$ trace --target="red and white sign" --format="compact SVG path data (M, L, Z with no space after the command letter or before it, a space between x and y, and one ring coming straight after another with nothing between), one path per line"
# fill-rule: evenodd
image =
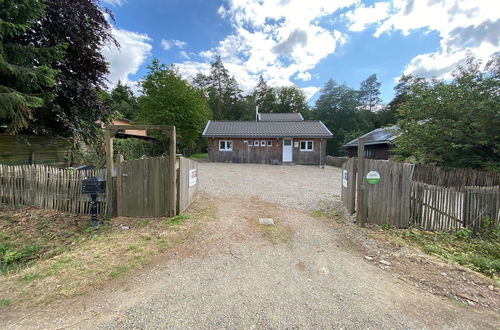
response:
M189 172L189 187L194 186L197 182L197 170L195 169L191 169Z

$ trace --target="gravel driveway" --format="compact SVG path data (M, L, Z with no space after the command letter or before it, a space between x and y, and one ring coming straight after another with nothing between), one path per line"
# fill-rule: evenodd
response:
M257 197L263 200L289 207L306 210L317 209L319 204L341 195L341 169L328 166L322 169L316 166L278 166L247 164L232 164L210 163L199 163L200 178L203 190L217 197L228 196Z
M312 217L308 208L315 209L319 203L338 194L340 173L338 169L295 166L272 166L202 163L199 168L202 193L197 203L214 203L216 220L209 222L193 241L186 243L168 255L154 267L134 276L118 289L107 289L82 306L77 314L68 315L55 309L28 321L34 327L121 329L156 329L163 328L186 329L238 329L242 328L271 329L322 329L326 328L379 329L410 329L433 328L488 329L498 325L498 316L489 311L466 308L441 297L435 296L392 276L390 272L366 260L339 234L338 225L328 219ZM257 223L258 217L271 217L291 234L290 239L272 243Z

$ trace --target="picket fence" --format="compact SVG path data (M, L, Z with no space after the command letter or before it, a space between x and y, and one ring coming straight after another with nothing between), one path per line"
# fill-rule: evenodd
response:
M357 173L356 159L352 158L343 164L342 197L343 203L350 214L357 212L358 216L362 215L361 223L388 224L403 228L413 225L429 230L452 231L467 227L476 230L482 227L485 220L493 221L500 225L500 191L499 186L500 176L496 173L471 170L447 170L436 167L414 165L382 160L364 160L363 173ZM379 183L374 185L366 184L366 174L371 171L376 171L380 173L381 179ZM359 179L364 183L362 195L358 193Z
M63 169L41 165L22 165L16 166L0 165L0 203L5 204L11 207L16 207L20 205L33 206L40 208L54 209L65 212L90 214L90 197L82 192L82 181L86 178L94 176L103 176L106 174L101 170L87 170L77 171L73 169ZM103 196L99 196L97 205L99 214L106 214L106 204Z

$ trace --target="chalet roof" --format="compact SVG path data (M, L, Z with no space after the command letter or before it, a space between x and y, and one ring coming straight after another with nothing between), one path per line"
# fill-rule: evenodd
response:
M309 138L331 138L332 134L321 121L276 121L272 122L268 121L209 121L206 126L203 135L204 137L235 138L239 137L244 138L251 138L255 137L270 138L296 137Z
M394 126L383 128L378 128L351 141L344 145L344 147L357 147L359 138L363 137L366 145L388 144L389 143L396 138L396 132L398 127L394 125Z
M304 121L303 116L299 113L259 113L259 121Z

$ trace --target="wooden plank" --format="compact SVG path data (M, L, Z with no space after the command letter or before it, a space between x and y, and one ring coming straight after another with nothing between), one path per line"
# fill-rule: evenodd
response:
M107 125L106 128L108 130L118 131L119 130L159 130L163 131L166 133L170 134L171 132L175 132L175 126L161 125Z
M365 191L364 178L365 174L364 169L365 165L364 142L364 138L358 138L358 163L357 176L358 174L357 183L357 203L358 207L357 214L357 221L361 226L365 226L366 218L366 204L364 199L365 197Z
M110 216L114 215L115 206L113 203L114 199L112 181L114 164L113 163L113 137L111 136L110 129L106 127L105 131L105 135L106 167L106 196L107 212Z
M176 214L176 153L176 128L171 126L171 130L168 132L169 144L169 165L168 167L169 171L169 175L168 188L169 186L168 195L168 203L169 207L168 214L170 216L175 216Z

